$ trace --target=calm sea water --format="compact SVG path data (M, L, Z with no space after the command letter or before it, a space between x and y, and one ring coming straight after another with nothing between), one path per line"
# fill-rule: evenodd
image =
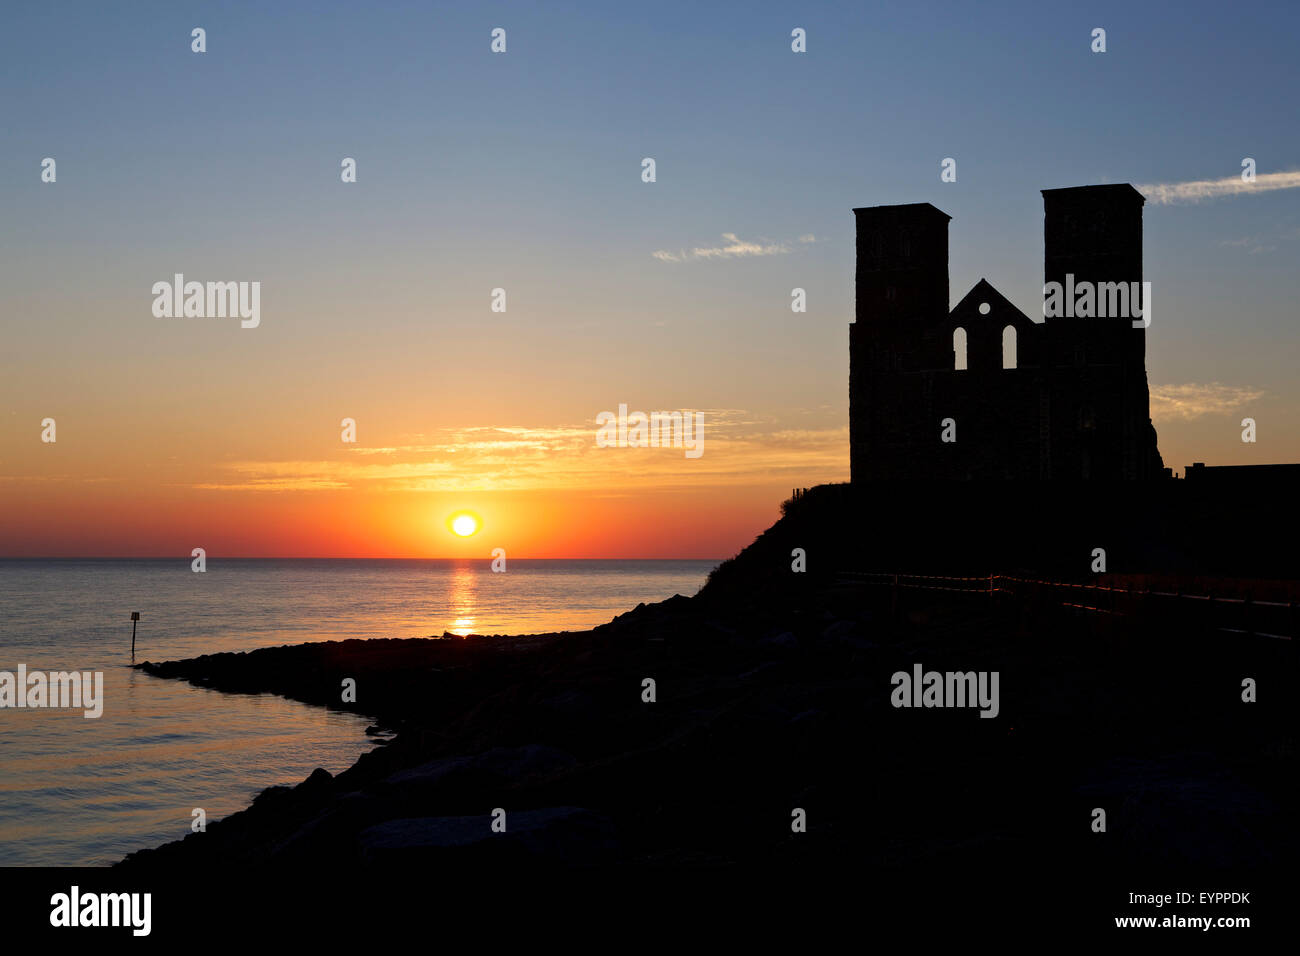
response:
M203 807L210 822L244 807L266 786L297 783L319 766L337 774L369 748L363 719L270 696L231 695L144 675L130 668L131 611L140 611L136 660L163 660L307 641L478 633L515 634L589 628L637 605L699 590L715 561L511 561L505 574L491 573L488 561L208 560L206 573L192 573L189 560L0 560L0 669L103 671L105 704L100 719L86 719L80 710L0 709L0 865L93 865L113 863L130 851L181 838L190 832L193 808Z

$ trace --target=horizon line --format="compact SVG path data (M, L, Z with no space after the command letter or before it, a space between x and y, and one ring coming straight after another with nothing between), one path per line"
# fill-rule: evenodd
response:
M433 561L494 561L493 556L479 557L456 556L438 557L421 556L417 557L317 556L285 555L267 556L221 555L219 560L310 560ZM193 560L193 555L0 555L0 560L173 560L189 562ZM729 558L655 557L634 558L630 557L571 557L551 558L519 557L511 556L508 560L543 561L721 561ZM209 555L205 558L210 561L213 556Z

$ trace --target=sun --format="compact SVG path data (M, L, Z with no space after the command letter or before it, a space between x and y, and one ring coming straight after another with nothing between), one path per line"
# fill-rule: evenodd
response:
M461 512L452 516L449 520L449 527L456 536L467 537L473 535L479 530L480 522L476 515L468 512Z

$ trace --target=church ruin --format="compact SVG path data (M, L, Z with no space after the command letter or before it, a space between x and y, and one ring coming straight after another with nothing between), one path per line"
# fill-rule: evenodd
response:
M984 278L949 309L948 215L928 203L857 208L856 317L850 328L850 427L852 480L1144 480L1167 477L1150 417L1145 358L1145 324L1126 315L1050 315L1037 321L1022 313ZM1072 289L1086 284L1141 289L1143 196L1129 184L1115 184L1044 190L1044 281Z

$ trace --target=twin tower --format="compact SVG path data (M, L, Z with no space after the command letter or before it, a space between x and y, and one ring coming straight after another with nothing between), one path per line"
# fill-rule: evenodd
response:
M856 321L850 327L850 423L852 480L1085 480L1140 481L1166 476L1150 417L1145 361L1145 329L1137 300L1119 303L1120 294L1141 289L1143 196L1129 184L1044 190L1045 222L1044 283L1060 283L1063 291L1044 319L1030 320L983 278L950 310L948 266L948 215L927 203L857 208Z

